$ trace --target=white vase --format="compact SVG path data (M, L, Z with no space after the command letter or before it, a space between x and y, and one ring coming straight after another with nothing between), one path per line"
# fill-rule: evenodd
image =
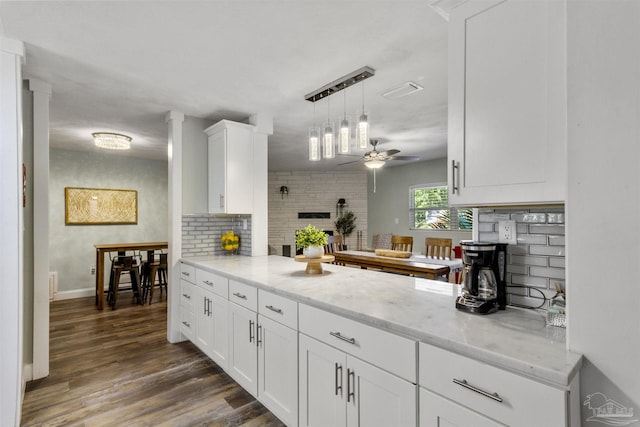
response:
M322 246L308 246L310 247L303 248L303 255L307 258L321 258L324 254L324 247Z

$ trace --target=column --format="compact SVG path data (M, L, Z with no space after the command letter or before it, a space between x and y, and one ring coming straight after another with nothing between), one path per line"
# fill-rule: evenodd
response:
M260 113L250 117L249 121L255 128L253 150L253 212L251 222L251 234L252 256L257 256L268 255L268 136L273 134L273 119L269 114Z

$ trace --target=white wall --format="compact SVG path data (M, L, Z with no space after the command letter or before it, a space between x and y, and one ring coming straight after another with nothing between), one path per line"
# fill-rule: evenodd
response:
M637 370L640 359L640 279L638 272L640 259L640 88L640 1L584 1L568 2L568 197L566 206L569 349L584 354L586 360L581 379L581 403L589 394L600 392L626 407L634 409L635 420L640 418L640 375ZM593 413L584 405L582 417L584 423Z
M447 159L438 159L399 166L389 167L385 166L376 172L376 193L373 192L373 172L368 172L368 183L369 243L371 243L371 235L379 233L388 233L413 236L414 240L413 252L419 253L424 252L425 237L435 237L452 238L453 244L457 245L460 240L472 238L471 231L445 231L409 230L409 216L410 186L421 184L447 184Z
M90 267L96 264L94 244L101 243L138 242L166 241L168 236L167 160L152 160L85 151L51 150L50 167L50 271L58 271L58 293L75 292L79 290L90 290L89 295L93 295L95 276L90 274ZM138 223L130 225L65 225L64 187L81 187L138 190Z

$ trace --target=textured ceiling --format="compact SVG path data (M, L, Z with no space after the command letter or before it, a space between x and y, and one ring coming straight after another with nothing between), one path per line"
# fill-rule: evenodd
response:
M364 82L365 104L371 124L371 137L382 140L380 149L400 149L402 155L417 155L423 160L446 157L447 75L447 23L422 0L358 1L297 0L260 1L237 0L229 1L102 1L0 2L1 35L24 41L27 53L23 74L52 83L50 146L69 149L94 150L89 134L103 130L121 132L134 137L134 148L125 155L156 158L166 156L167 132L165 112L173 110L214 122L221 119L244 121L251 115L262 112L274 117L274 133L269 139L269 170L363 168L361 163L337 167L352 157L309 163L306 139L313 117L313 104L304 100L304 95L366 64L376 70L376 75ZM329 112L332 122L342 116L345 102L342 92L316 103L316 123L326 121ZM425 87L422 91L397 100L388 100L380 96L384 91L411 80ZM346 114L354 118L361 113L362 87L358 84L346 90Z

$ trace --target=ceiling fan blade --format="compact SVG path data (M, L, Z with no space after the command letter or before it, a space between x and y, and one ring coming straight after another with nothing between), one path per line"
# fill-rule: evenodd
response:
M418 160L421 158L417 156L390 156L392 157L388 157L387 160L406 160L404 161L413 160Z
M339 166L346 165L355 163L359 163L361 161L359 160L353 160L355 161L351 161L338 164L336 165Z
M392 150L382 151L384 152L379 152L378 155L379 156L387 158L396 154L400 152L400 150L394 149L390 149Z

